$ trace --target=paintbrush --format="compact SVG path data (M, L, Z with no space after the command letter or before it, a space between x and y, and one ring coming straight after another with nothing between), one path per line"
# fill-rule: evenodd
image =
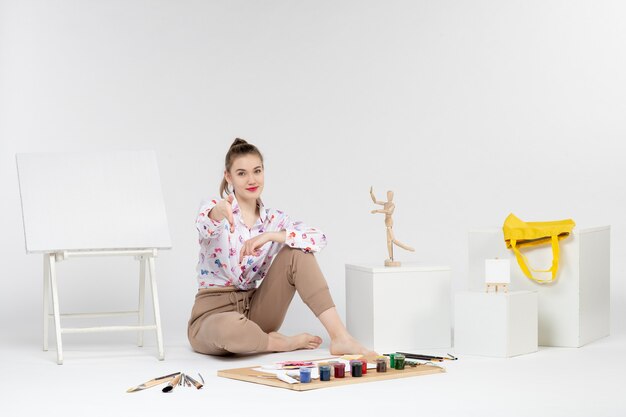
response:
M175 377L181 373L177 372L175 373L155 378L137 386L128 389L126 393L134 392L142 390L170 381Z
M278 379L289 384L294 384L298 382L299 376L298 379L294 379L296 378L290 376L285 373L280 372L276 374L251 374L247 375L249 376L268 379Z
M417 354L402 352L396 352L402 354L407 358L412 359L431 361L434 361L441 362L445 360L458 360L458 358L453 356L449 354L445 357L427 355L421 354Z
M202 388L203 386L203 384L199 382L190 376L186 374L185 373L185 378L187 382L192 384L198 389Z
M162 389L162 392L167 393L167 392L171 392L174 388L176 386L180 383L182 375L179 373L172 379L171 379L167 386Z

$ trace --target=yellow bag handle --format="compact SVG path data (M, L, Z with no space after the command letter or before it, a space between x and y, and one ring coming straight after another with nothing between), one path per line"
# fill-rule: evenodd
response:
M550 283L554 282L558 270L560 250L559 248L558 235L551 235L551 242L553 257L551 268L544 270L538 270L528 267L528 259L520 251L516 244L518 242L514 239L510 239L510 244L515 254L518 264L526 276L530 279L541 284ZM533 277L531 270L535 272L551 272L552 276L550 280L544 280Z
M506 246L514 251L518 263L526 277L540 284L552 283L556 280L556 276L558 271L560 251L559 246L559 240L569 236L575 226L575 222L570 219L542 222L523 222L512 213L507 216L503 226L503 233ZM534 246L546 244L551 241L553 257L552 264L550 268L546 270L537 270L530 268L527 258L521 253L520 248L530 246ZM551 279L539 279L534 277L531 271L538 272L551 272Z

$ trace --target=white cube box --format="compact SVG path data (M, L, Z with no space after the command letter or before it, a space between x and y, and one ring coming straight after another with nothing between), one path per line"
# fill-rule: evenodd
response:
M455 354L477 355L495 357L509 357L538 351L538 336L537 293L528 291L516 291L507 293L463 292L455 294L455 307L454 336Z
M549 284L539 284L527 278L522 272L512 251L506 248L502 229L475 230L469 232L469 289L475 291L483 291L485 286L485 259L496 258L509 259L511 263L511 281L508 287L512 290L538 291L539 345L544 346L579 347L590 342L609 335L610 315L610 226L592 228L575 228L570 236L560 241L560 261L556 282ZM522 249L522 253L526 254L531 268L546 269L552 263L552 252L550 244L533 249ZM537 277L545 278L551 275L536 273Z
M390 267L354 264L346 264L346 317L347 327L351 334L366 346L370 347L380 353L425 348L447 348L451 346L451 312L450 267L407 265L397 267Z

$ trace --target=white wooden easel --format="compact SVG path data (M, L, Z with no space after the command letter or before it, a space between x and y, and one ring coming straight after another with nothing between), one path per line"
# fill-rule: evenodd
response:
M138 331L138 346L143 346L143 334L145 330L154 330L156 334L159 361L165 359L155 269L155 259L159 249L171 248L156 159L155 152L135 151L129 152L50 154L17 154L27 253L43 253L43 350L48 351L49 321L53 319L56 338L57 364L63 364L62 334L116 331ZM96 256L132 256L140 262L138 310L92 313L60 314L56 267L59 262L73 258ZM62 327L61 318L119 317L120 316L135 316L138 324L124 326ZM155 324L144 324L146 273L149 274ZM102 216L109 221L109 226L85 233L93 216ZM142 221L148 212L151 221Z
M500 259L496 258L494 259L485 259L485 292L488 293L492 292L497 293L508 293L508 286L510 283L510 272L511 268L509 259Z
M164 359L164 351L156 280L154 259L157 255L157 249L145 250L91 251L66 251L44 254L43 301L43 350L48 351L48 345L49 319L54 319L57 353L57 364L63 364L62 340L61 335L65 333L82 333L112 331L138 331L138 346L143 346L143 330L156 330L159 361ZM84 257L86 256L134 256L140 262L139 291L139 297L138 310L128 311L93 313L71 313L61 314L59 308L56 264L71 257ZM137 316L138 325L118 326L106 326L67 328L61 327L61 318L84 318L107 317L118 317L121 316ZM145 290L146 284L146 264L149 270L155 325L144 325ZM52 301L52 313L50 313L50 301Z

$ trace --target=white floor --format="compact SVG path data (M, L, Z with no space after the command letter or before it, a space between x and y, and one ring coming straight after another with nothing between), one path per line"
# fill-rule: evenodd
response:
M157 361L155 346L138 347L118 344L87 344L65 343L65 364L56 366L53 344L48 352L43 352L37 343L4 343L0 349L0 366L3 376L0 407L1 415L94 416L168 415L182 416L295 415L344 415L427 416L626 416L626 335L616 335L597 341L582 348L542 348L537 353L506 359L461 356L458 361L445 363L446 373L434 375L298 392L216 377L216 370L271 363L281 360L311 359L328 357L328 350L305 351L234 358L217 358L196 354L184 343L166 345L166 361ZM129 394L126 389L152 378L177 371L202 374L206 382L204 389L180 387L167 395L157 388ZM435 354L446 352L429 351Z

